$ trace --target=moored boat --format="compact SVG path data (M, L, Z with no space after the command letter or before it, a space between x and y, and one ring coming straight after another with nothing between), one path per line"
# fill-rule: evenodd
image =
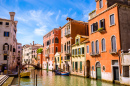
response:
M21 78L29 78L30 76L30 72L28 71L24 71L26 72L21 72L20 75Z
M68 76L69 76L69 72L61 72L61 75Z

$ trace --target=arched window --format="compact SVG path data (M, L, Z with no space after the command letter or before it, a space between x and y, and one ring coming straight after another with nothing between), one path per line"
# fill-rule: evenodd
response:
M58 43L59 41L57 37L55 39L55 43Z
M92 49L92 53L94 53L94 42L91 43Z
M5 43L3 46L3 50L9 50L9 46L8 43Z
M102 51L105 51L106 49L105 45L105 41L104 37L101 41L102 45Z
M96 44L96 53L99 53L99 43L97 39Z
M101 66L100 62L97 62L96 65L96 67L101 67Z
M116 52L116 38L117 37L113 36L112 35L111 40L112 52Z

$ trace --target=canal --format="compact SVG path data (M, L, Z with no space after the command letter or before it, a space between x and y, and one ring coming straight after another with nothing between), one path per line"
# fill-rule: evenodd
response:
M37 86L121 86L117 84L107 83L109 82L102 82L104 81L90 79L76 76L63 76L55 75L55 73L51 71L42 70L42 73L41 70L35 70L35 74L37 74ZM20 81L20 86L34 86L34 70L31 70L31 77L29 78L21 78ZM13 86L14 85L18 84L18 78L15 78L13 82Z

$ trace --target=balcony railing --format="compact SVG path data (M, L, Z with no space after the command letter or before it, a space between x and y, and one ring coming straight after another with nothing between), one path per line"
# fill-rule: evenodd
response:
M69 37L70 35L70 31L69 29L66 33L65 31L65 37Z
M99 56L100 55L99 52L90 52L90 55L93 56Z
M49 57L49 54L45 54L45 57Z
M3 53L4 54L8 54L8 50L4 50Z
M116 48L115 50L109 50L109 53L112 54L117 54Z
M71 55L70 50L66 50L65 53L66 55L70 55L70 53Z

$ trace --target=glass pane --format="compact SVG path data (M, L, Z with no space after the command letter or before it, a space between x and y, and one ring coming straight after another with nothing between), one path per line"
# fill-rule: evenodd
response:
M112 65L118 65L118 60L113 60L112 63Z

